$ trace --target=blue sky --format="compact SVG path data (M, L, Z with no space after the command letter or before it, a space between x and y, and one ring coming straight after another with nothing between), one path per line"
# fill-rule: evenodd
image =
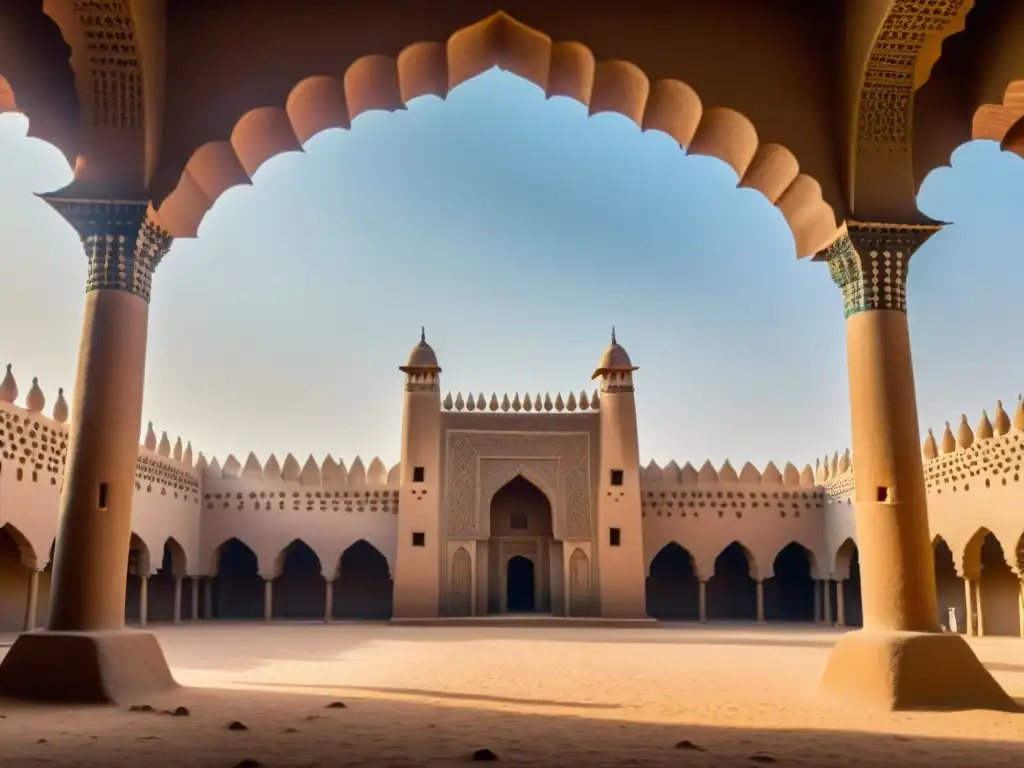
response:
M258 171L253 185L229 190L205 219L197 240L176 242L154 279L144 417L210 456L283 455L398 460L402 377L398 370L424 324L444 370L442 389L477 393L587 391L612 326L640 369L636 381L642 459L687 461L807 463L850 442L841 296L821 264L796 261L788 226L758 193L736 189L735 174L715 158L687 157L665 134L643 133L618 114L588 118L584 106L542 92L510 74L492 71L457 88L447 100L420 98L405 112L363 114L350 131L328 131L311 139L304 152L274 158ZM950 167L932 173L921 190L921 210L952 225L934 237L912 260L908 296L922 429L967 413L972 424L1001 397L1011 410L1024 383L1023 335L1015 289L1024 271L1019 225L1024 215L1024 161L984 141L960 147ZM73 388L86 267L74 231L34 195L66 184L71 172L55 148L26 138L24 117L0 116L0 260L0 362L13 362L23 396L35 375L52 403L57 387Z

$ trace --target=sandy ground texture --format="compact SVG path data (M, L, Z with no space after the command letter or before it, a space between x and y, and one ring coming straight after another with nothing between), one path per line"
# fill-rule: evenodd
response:
M672 627L617 629L594 627L404 627L385 625L199 625L155 629L182 690L138 703L154 711L131 711L128 707L45 708L0 701L0 766L251 766L446 766L470 763L475 750L490 749L502 764L528 766L882 766L1024 766L1024 716L978 712L872 716L833 707L814 695L835 631L805 627ZM1024 702L1024 641L992 638L971 641L980 657L1012 695ZM185 706L187 716L164 713Z

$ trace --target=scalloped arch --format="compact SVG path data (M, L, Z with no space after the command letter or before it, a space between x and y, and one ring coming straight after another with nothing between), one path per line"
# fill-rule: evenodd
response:
M835 240L838 227L833 209L822 197L819 183L800 172L796 157L784 146L760 143L754 126L743 114L724 107L705 108L691 86L676 80L651 81L635 64L616 60L598 62L588 47L576 42L557 42L500 11L451 35L446 43L422 42L408 46L396 57L368 55L354 61L341 80L319 74L298 82L282 107L261 107L241 116L228 141L207 142L193 153L176 186L155 210L155 220L176 238L194 238L206 213L227 188L250 183L253 175L268 159L286 152L300 151L307 140L328 128L349 128L356 117L369 110L397 111L419 96L434 95L443 98L456 86L496 66L539 85L548 96L567 96L588 106L590 115L614 111L634 121L643 131L654 130L666 133L691 154L717 157L736 171L740 187L757 190L782 213L792 232L798 258L812 257Z
M0 532L6 532L17 547L19 551L22 564L27 567L36 568L38 561L38 555L30 541L19 528L9 521L0 527Z
M1012 152L1024 158L1024 80L1018 80L1010 83L1005 90L1002 103L997 105L984 104L976 110L972 122L972 140L990 140L998 142L1004 151Z

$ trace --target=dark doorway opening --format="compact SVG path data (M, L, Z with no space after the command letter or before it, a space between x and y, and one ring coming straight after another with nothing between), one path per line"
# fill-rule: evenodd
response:
M218 619L251 620L264 618L264 581L259 572L258 558L250 548L236 538L232 538L221 547L214 586L213 605L213 616Z
M274 581L272 610L274 619L313 620L323 620L325 613L326 583L321 574L321 563L315 552L302 539L295 539L282 553L280 565L280 573Z
M507 612L531 612L535 610L535 570L533 562L528 558L516 555L509 560L507 566Z
M757 600L756 583L750 575L751 565L750 556L742 545L734 541L716 557L714 573L707 586L707 611L709 619L738 620L757 620Z
M392 616L393 606L393 584L387 559L381 552L367 541L360 539L347 548L341 556L333 596L333 619L389 620Z
M773 562L774 576L765 582L765 619L770 620L813 622L815 618L815 584L811 574L811 565L809 556L805 548L793 541L780 551Z
M696 575L692 556L685 548L674 542L670 542L664 546L652 561L646 584L647 613L650 617L660 620L699 620L699 581Z

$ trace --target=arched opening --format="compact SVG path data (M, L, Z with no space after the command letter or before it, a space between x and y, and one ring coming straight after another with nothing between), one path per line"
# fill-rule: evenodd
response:
M1020 635L1020 607L1021 583L1006 561L1001 543L991 532L987 532L981 542L980 553L981 572L980 576L981 610L983 617L981 623L985 636L1012 636L1016 637Z
M776 555L773 565L774 576L764 582L765 619L772 620L813 622L815 618L815 584L812 574L811 555L804 546L792 541Z
M367 541L360 539L347 548L340 558L337 579L335 583L333 598L333 617L339 619L386 620L391 619L393 607L393 583L388 562L384 555Z
M322 573L322 565L316 553L302 539L295 539L278 556L278 574L273 583L273 599L272 610L274 619L288 619L323 620L325 615L326 583Z
M523 556L512 556L507 563L506 590L506 606L509 613L533 612L536 608L536 575L533 561Z
M963 580L957 575L953 553L944 539L936 536L933 543L935 580L937 593L938 617L940 625L951 630L955 627L957 631L962 633L966 631L966 600ZM952 608L956 619L951 619L950 614Z
M651 563L646 583L646 594L647 612L650 617L663 621L676 620L699 620L699 582L693 557L689 551L675 542L669 542L660 550Z
M26 561L34 562L35 556L28 541L18 529L9 523L0 528L0 632L13 632L22 630L25 622L31 569L25 566Z
M216 555L216 568L213 582L212 611L214 618L233 620L264 619L264 581L260 574L258 559L255 552L237 538L232 538L221 545Z
M182 578L181 617L186 617L189 604L192 579L185 579L186 559L184 550L176 539L170 537L165 542L162 553L161 563L156 573L150 576L148 586L148 622L173 622L175 617L175 581Z
M125 605L125 623L139 623L141 619L143 606L142 601L142 578L150 579L152 567L150 552L148 546L136 533L132 531L129 547L129 555L126 576ZM147 622L148 620L148 582L147 584Z
M552 612L552 572L555 567L561 572L562 563L553 564L553 527L551 505L545 493L520 473L506 482L493 496L490 503L490 539L488 543L488 613L521 612Z
M844 591L844 609L846 625L854 627L863 626L863 615L859 560L859 548L851 542L851 549L849 561L849 574L847 579L842 582L842 587Z
M714 574L706 586L708 619L733 620L757 620L757 592L756 583L751 574L753 566L753 557L743 545L734 541L725 548L715 559Z

